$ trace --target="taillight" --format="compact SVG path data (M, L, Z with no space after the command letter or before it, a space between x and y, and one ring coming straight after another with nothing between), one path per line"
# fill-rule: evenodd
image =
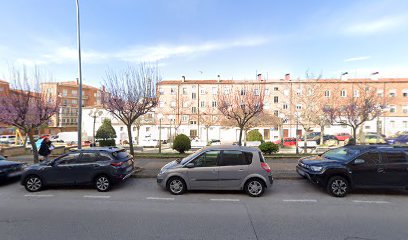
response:
M271 170L268 164L264 162L261 162L261 166L266 172L270 173L271 171Z
M125 162L113 162L112 161L111 166L118 167L122 166L124 163Z

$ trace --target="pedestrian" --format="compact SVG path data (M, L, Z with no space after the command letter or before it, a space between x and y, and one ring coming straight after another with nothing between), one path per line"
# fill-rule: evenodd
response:
M40 155L44 157L43 161L47 161L49 160L49 156L54 148L52 144L50 139L48 138L44 138L40 146L39 153L38 151L39 155Z

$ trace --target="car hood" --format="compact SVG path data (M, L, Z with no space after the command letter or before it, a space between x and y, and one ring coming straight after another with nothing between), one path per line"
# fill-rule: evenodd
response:
M173 161L168 163L162 167L162 170L164 170L176 168L183 166L175 160Z
M0 160L0 168L4 168L18 166L24 165L22 163L16 162L5 160Z
M29 167L26 168L26 170L36 170L41 169L50 165L48 164L51 162L43 162L35 164L29 166Z
M332 164L339 163L339 161L325 158L326 157L318 156L309 156L300 159L299 162L308 165L321 165Z

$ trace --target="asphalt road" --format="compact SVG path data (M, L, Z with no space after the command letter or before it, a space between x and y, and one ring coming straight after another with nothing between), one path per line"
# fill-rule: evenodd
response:
M41 240L68 239L221 239L338 239L399 239L404 240L408 239L408 204L406 192L383 192L373 191L357 192L341 199L330 197L325 192L303 180L277 180L272 188L261 198L251 198L240 192L218 192L210 191L190 192L180 196L174 196L156 186L154 179L130 179L123 184L117 186L107 193L101 193L89 188L55 188L36 193L29 193L16 182L0 185L0 240L19 239Z

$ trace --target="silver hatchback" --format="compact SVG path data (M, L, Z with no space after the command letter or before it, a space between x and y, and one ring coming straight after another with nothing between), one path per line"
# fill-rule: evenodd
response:
M272 186L273 180L271 170L259 149L239 146L230 146L220 145L206 147L182 159L173 161L165 165L157 176L157 182L161 187L165 188L171 193L177 195L183 194L187 190L243 190L253 197L259 197L264 193L265 189Z

